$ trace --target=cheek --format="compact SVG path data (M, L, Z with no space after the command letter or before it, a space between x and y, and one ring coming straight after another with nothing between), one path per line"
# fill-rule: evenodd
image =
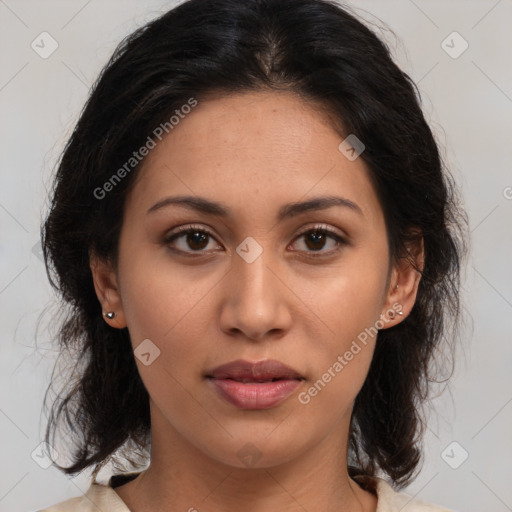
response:
M132 247L127 243L123 250L119 263L119 275L122 286L122 302L129 330L136 337L152 335L159 339L164 338L192 311L198 306L200 311L200 301L208 284L205 280L198 277L198 273L189 270L185 272L172 263L171 258L162 250L155 251L151 246L141 247Z
M130 277L123 290L124 296L123 306L139 373L146 389L159 410L164 411L174 417L182 418L185 423L195 416L203 417L204 413L197 403L190 399L190 393L204 370L201 365L202 355L207 352L204 345L208 340L206 330L212 322L206 310L208 288L196 282L194 288L189 288L186 281L178 276L163 276L156 266L141 269L131 265ZM156 357L151 356L150 364L139 355L147 345L150 353L155 353Z
M387 261L377 259L372 255L372 251L347 251L346 257L342 258L340 263L333 267L327 267L318 272L308 274L304 273L296 279L294 286L298 294L317 316L331 337L340 341L339 348L343 348L343 344L354 338L367 327L373 326L380 316L384 297L387 278ZM376 250L374 254L379 254Z
M321 403L330 403L332 407L340 411L354 400L365 380L372 358L379 326L377 322L380 316L387 275L387 260L375 260L370 251L364 254L360 253L346 257L336 271L309 279L303 279L299 295L304 294L307 298L307 304L317 317L314 323L321 326L321 333L309 333L309 338L315 340L314 346L310 346L311 380L314 384L310 392L306 390L304 402L310 401L313 409Z
M318 311L322 311L322 319L330 330L324 330L324 335L316 337L314 347L310 343L308 360L311 372L308 376L307 385L298 396L298 402L308 409L308 419L323 415L328 423L336 422L346 412L350 413L352 404L364 383L373 357L377 333L375 314L376 302L372 294L365 295L360 289L359 295L346 292L344 287L341 285L331 291L331 298L339 296L338 300L322 304L320 299L317 303Z
M139 256L127 249L124 254L129 255L119 262L120 281L122 285L122 301L128 329L134 350L144 340L149 339L160 351L157 362L172 374L178 376L186 368L190 371L198 362L197 352L203 350L202 345L207 342L206 330L212 321L211 305L208 301L212 286L212 280L199 276L189 268L186 272L177 270L175 266L170 265L168 260L146 256L141 252ZM142 376L146 371L146 367L139 364Z

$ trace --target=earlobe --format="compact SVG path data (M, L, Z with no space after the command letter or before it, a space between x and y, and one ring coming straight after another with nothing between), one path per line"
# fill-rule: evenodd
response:
M102 315L105 321L112 327L121 329L126 327L126 323L118 283L118 279L115 270L110 262L98 257L93 253L90 253L89 262L96 294L99 301L102 307Z

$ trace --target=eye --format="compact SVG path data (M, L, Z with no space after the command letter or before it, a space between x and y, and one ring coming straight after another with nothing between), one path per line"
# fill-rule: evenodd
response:
M336 252L344 245L348 244L346 239L333 230L322 225L318 225L305 230L297 236L296 240L305 238L302 244L303 248L293 249L293 251L305 252L307 256L312 258L329 256ZM215 252L215 248L208 250L207 249L210 244L215 238L211 232L199 226L192 226L182 226L170 233L164 238L164 243L169 246L172 250L192 256L199 255L210 252ZM330 239L332 247L328 250L323 250Z
M212 252L205 250L209 245L212 240L215 240L214 236L207 230L201 227L189 226L182 226L167 235L164 239L164 243L168 245L172 249L182 253L201 253Z
M318 225L304 231L298 235L297 240L303 238L304 240L302 244L303 249L299 248L298 250L302 252L306 252L307 257L323 257L331 255L338 251L343 246L348 244L346 239L333 230L322 225ZM331 241L331 249L323 251L322 250L330 239Z

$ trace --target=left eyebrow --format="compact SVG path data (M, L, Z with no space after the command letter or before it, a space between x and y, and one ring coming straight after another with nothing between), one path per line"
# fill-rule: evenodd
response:
M323 196L302 202L290 203L282 207L279 211L277 216L277 220L280 221L287 217L292 217L311 211L322 210L337 206L345 207L363 216L364 215L361 209L357 204L350 200L345 198L332 196Z
M281 207L277 215L277 221L279 222L286 218L295 216L312 211L328 209L337 206L345 207L363 216L364 215L361 209L357 204L350 200L345 198L332 196L321 196L306 201L287 204ZM146 213L149 214L170 205L177 205L204 213L223 217L227 217L231 215L231 210L226 206L202 197L192 196L169 196L155 203Z

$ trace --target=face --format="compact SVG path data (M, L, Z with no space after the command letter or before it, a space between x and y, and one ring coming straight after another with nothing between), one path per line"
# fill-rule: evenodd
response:
M350 161L338 148L343 139L317 107L290 93L251 92L200 102L149 154L126 201L117 267L111 284L102 283L97 266L94 279L105 310L116 310L117 318L108 322L117 327L128 327L139 371L150 396L153 439L174 439L209 457L232 466L245 467L244 453L259 456L259 468L286 462L312 449L347 436L352 405L365 379L374 350L376 326L386 328L398 322L395 290L399 274L390 265L383 213L362 158ZM294 377L281 372L281 382L241 383L229 378L210 379L216 367L238 360L254 363L264 360L276 360L296 372ZM195 203L172 201L184 196L194 199Z

